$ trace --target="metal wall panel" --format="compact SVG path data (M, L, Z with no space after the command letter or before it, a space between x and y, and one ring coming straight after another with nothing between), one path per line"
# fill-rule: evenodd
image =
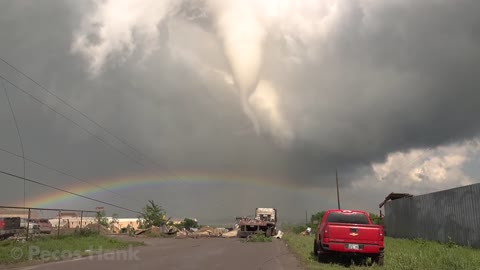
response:
M477 184L448 190L417 196L390 201L385 204L385 223L386 235L399 238L422 238L427 240L431 240L445 242L452 241L458 244L480 248L480 184Z

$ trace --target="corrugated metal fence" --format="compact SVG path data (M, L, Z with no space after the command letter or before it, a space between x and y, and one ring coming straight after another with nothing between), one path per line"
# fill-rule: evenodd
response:
M475 185L466 186L433 193L390 201L385 204L385 228L388 236L403 238L419 238L444 242L452 241L458 244L480 248L480 184L473 184Z

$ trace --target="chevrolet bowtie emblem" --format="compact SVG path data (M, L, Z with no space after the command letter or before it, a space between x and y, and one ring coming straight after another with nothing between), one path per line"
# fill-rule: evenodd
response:
M348 235L352 236L358 236L358 234L359 233L353 232Z

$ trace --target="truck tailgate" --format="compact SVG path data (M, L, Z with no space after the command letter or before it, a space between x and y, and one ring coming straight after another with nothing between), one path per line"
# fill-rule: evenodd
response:
M359 243L360 244L371 244L378 245L382 241L383 237L380 236L381 232L383 235L382 228L376 225L351 224L337 223L330 223L326 226L328 226L329 236L331 242Z

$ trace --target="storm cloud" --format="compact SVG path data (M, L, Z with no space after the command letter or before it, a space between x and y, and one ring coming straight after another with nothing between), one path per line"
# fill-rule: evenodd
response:
M478 1L293 1L243 1L185 0L181 1L151 1L55 2L30 3L10 1L0 2L0 55L20 67L43 84L151 158L147 160L84 119L70 115L95 133L106 138L146 166L138 166L122 157L109 158L114 154L95 146L95 139L47 113L31 117L32 111L43 110L18 96L16 104L25 134L27 155L90 178L167 170L171 172L194 171L227 173L273 179L283 185L330 190L336 167L342 173L342 187L367 193L358 184L374 185L389 162L408 164L407 160L391 158L414 149L438 149L425 155L452 150L446 146L476 139L480 130L477 119L480 115L480 22ZM465 162L457 159L457 163L453 162L422 163L420 171L433 177L439 170L430 170L434 165L461 168ZM12 81L32 90L35 86L2 64L0 71ZM17 152L15 135L2 129L2 145ZM416 186L415 175L406 178L401 176L424 193L440 187ZM452 174L451 185L470 183L475 180ZM12 124L2 96L2 123ZM69 113L57 100L50 99L51 104ZM301 207L314 199L300 199L296 197ZM27 17L36 21L32 24L21 19ZM76 152L68 163L64 157ZM376 194L387 193L387 185ZM32 123L42 123L41 128Z

